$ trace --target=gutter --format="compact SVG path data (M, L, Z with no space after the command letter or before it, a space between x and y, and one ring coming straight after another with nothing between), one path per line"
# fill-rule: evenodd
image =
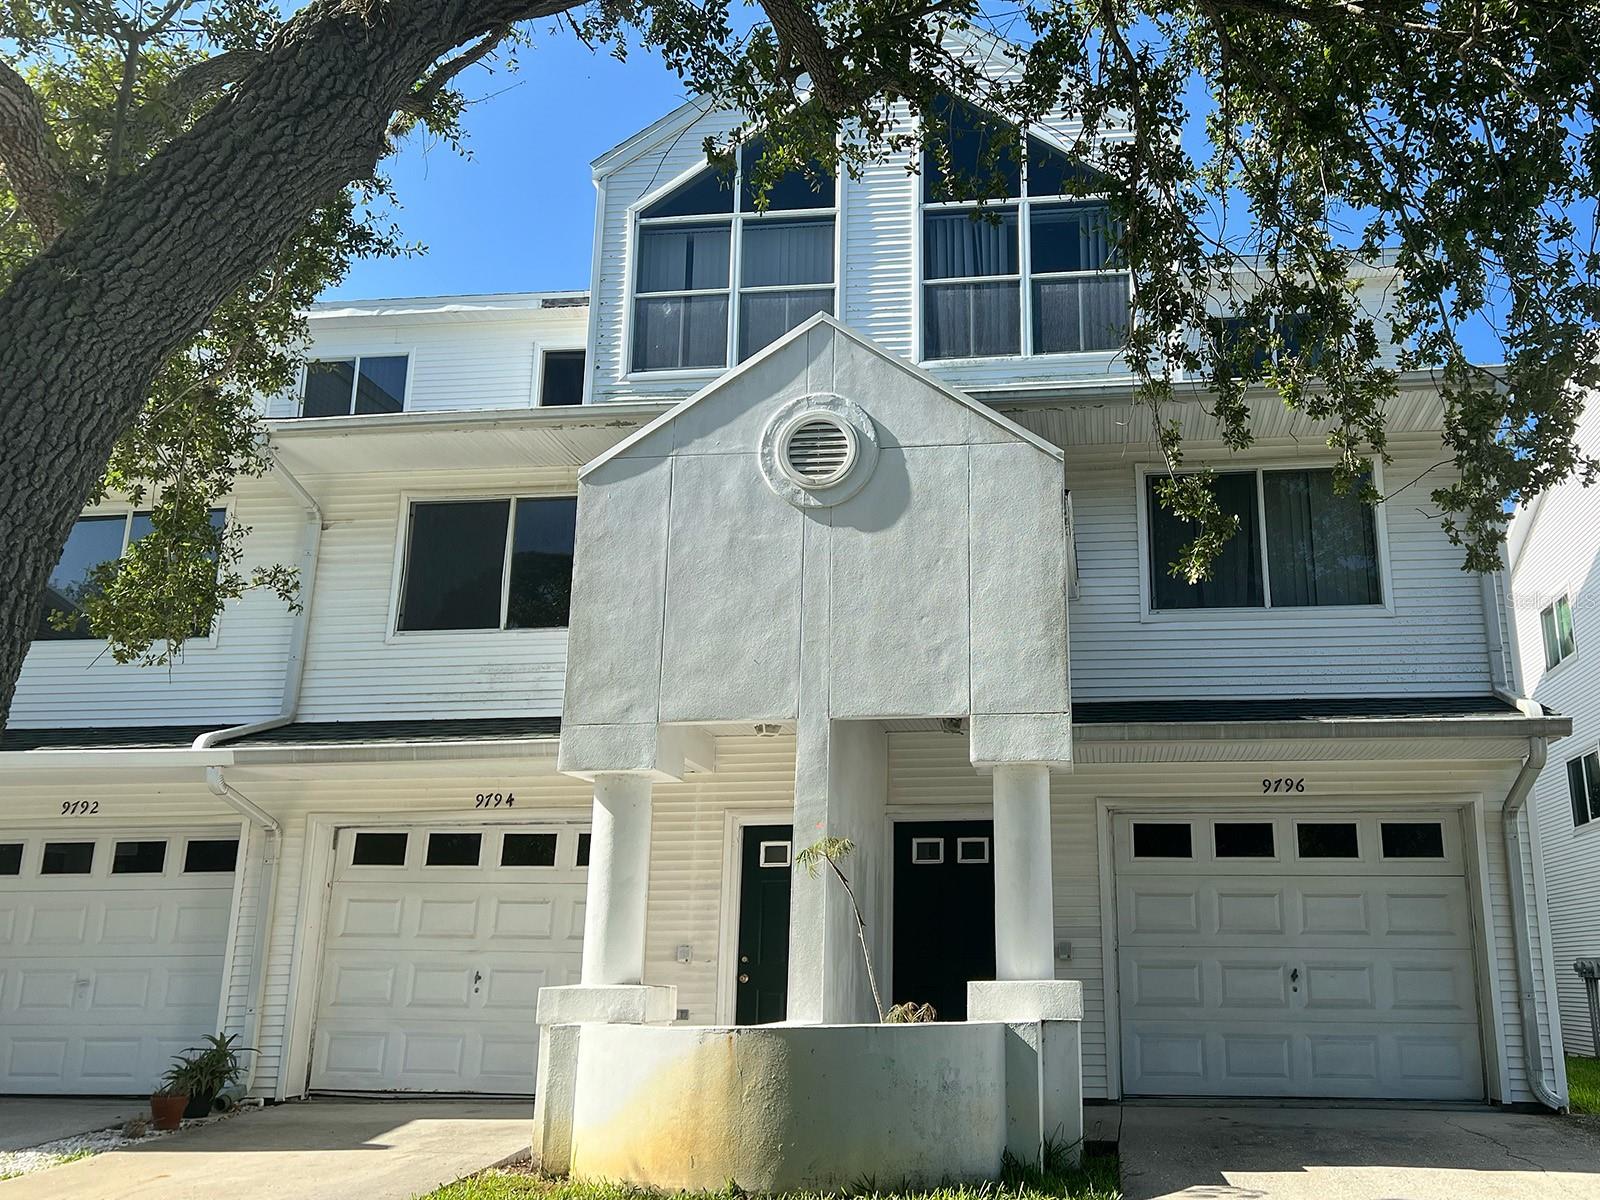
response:
M279 714L266 719L203 733L193 741L192 750L205 752L222 743L293 722L297 711L304 671L321 536L326 519L320 505L279 459L269 443L264 451L279 478L305 510L299 565L301 589L291 639ZM253 1052L238 1096L248 1096L254 1085L260 1055L259 1046L266 975L266 951L272 922L282 837L280 822L226 781L221 765L205 766L207 789L263 833L262 878L258 891L250 971L247 1045Z
M1529 753L1507 795L1501 811L1501 818L1513 915L1513 934L1517 971L1519 1013L1521 1018L1525 1073L1530 1089L1541 1104L1558 1112L1566 1111L1569 1101L1546 1080L1544 1071L1532 954L1528 923L1529 900L1526 886L1519 819L1536 778L1547 761L1547 738L1529 737Z

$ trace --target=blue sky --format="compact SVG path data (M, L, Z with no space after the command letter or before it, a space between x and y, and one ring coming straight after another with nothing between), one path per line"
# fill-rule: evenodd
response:
M589 276L595 194L589 164L598 155L680 104L687 97L678 79L652 56L634 52L625 64L587 49L567 30L540 30L533 46L520 51L520 72L473 73L464 90L477 100L466 113L468 158L445 145L412 138L384 168L394 181L402 207L394 215L406 239L426 245L427 253L417 258L358 262L345 282L324 298L365 298L416 295L587 288Z

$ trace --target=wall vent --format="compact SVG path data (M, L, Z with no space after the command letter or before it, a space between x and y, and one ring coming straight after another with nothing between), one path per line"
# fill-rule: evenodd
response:
M838 481L847 473L855 458L855 440L850 430L841 423L827 416L811 415L797 423L790 431L782 450L786 472L798 482L807 487L822 487Z

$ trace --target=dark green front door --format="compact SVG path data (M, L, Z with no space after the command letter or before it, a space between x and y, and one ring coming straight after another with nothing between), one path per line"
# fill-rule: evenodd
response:
M933 1004L939 1020L964 1020L966 1016L966 986L969 981L995 978L993 824L989 821L899 822L894 825L893 934L893 1003Z
M784 1020L786 1012L790 898L792 867L792 826L785 825L746 826L742 832L741 872L735 1020L739 1024L765 1024Z

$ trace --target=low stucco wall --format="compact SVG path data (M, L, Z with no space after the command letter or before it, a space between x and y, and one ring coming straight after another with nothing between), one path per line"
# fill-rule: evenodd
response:
M671 1189L721 1189L731 1181L753 1192L845 1186L871 1179L884 1186L995 1178L1006 1145L1005 1026L994 1022L926 1025L712 1027L583 1025L578 1041L569 1172L575 1177L622 1180Z

